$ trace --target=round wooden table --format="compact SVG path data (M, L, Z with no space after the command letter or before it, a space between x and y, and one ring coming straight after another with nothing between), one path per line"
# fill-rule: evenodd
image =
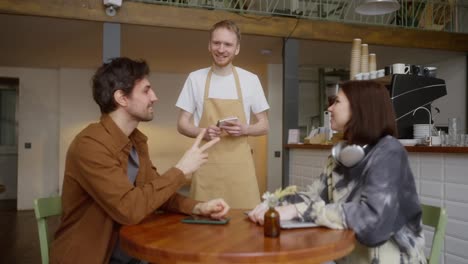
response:
M266 264L277 263L305 263L309 264L320 263L330 260L337 259L348 254L353 250L355 243L355 236L352 230L334 230L322 227L288 230L281 230L280 238L269 238L263 236L263 227L250 222L241 210L231 210L228 215L231 219L227 225L209 225L181 223L181 219L186 215L168 213L152 215L139 224L131 226L123 226L120 231L120 241L122 249L134 257L158 264L173 263L262 263Z

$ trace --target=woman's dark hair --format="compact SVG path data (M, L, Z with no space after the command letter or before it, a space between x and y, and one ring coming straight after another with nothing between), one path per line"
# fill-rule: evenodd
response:
M113 59L109 62L104 64L97 70L92 79L92 90L94 99L99 106L102 113L109 113L114 111L118 107L114 99L114 92L121 89L125 95L129 95L132 91L134 86L137 81L142 79L149 74L149 67L144 60L133 60L123 57Z
M351 117L344 130L344 137L349 143L362 145L367 144L374 144L382 137L388 135L396 137L397 135L394 110L392 104L388 91L383 84L375 81L349 81L339 85L349 101L351 110Z

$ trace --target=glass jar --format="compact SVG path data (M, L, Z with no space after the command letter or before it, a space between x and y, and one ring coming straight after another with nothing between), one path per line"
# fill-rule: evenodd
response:
M457 144L457 134L458 136L460 126L458 118L449 118L448 121L448 130L449 140L448 145L451 146L456 146Z
M275 210L274 206L269 206L269 209L265 212L264 217L264 235L267 237L279 237L280 233L280 218L279 213Z

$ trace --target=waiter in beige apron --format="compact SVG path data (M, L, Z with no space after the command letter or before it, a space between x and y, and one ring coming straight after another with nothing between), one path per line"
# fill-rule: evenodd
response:
M176 104L181 110L178 122L178 129L180 133L190 137L196 136L201 128L208 128L204 140L209 140L215 137L221 137L220 141L209 150L209 160L193 175L190 194L195 199L203 201L211 199L210 197L222 197L233 208L254 208L260 201L260 196L251 149L247 140L249 136L265 135L268 130L268 120L265 112L269 108L264 95L258 77L254 74L232 65L232 61L239 51L240 45L240 35L238 27L231 21L221 21L214 25L211 31L209 46L213 62L213 67L201 69L190 74ZM229 117L238 117L237 121L228 121L226 125L216 126L218 120ZM252 110L257 120L255 124L249 124L248 118L251 112L245 113Z

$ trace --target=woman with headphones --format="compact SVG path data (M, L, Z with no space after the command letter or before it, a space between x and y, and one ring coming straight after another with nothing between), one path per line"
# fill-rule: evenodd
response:
M343 132L344 141L334 147L320 178L311 185L306 192L301 192L285 198L281 206L276 208L282 221L297 218L335 229L351 229L355 232L358 242L353 252L335 263L369 263L373 264L398 263L426 263L424 252L424 240L421 221L422 213L413 175L410 166L406 150L395 137L397 132L392 104L387 89L380 83L373 81L349 81L342 84L334 102L328 109L331 114L331 129ZM264 204L260 204L248 214L253 222L263 224L263 216L268 207Z

